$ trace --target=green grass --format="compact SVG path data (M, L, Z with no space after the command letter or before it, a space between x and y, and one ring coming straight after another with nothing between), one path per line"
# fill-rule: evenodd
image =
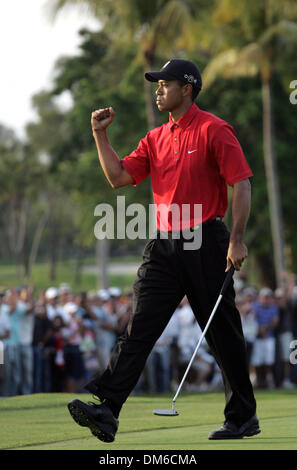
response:
M59 286L61 283L66 282L70 284L75 293L97 289L97 277L95 274L87 273L81 273L81 281L79 285L75 284L75 262L71 261L66 261L57 263L56 279L52 281L49 276L49 264L45 262L35 264L32 270L32 277L31 282L35 287L37 292L40 290L44 290L51 286ZM20 281L17 276L15 265L0 265L0 286L4 288L8 288L11 286L16 286L20 285ZM110 286L119 286L124 292L131 290L134 281L137 276L128 274L129 275L109 275L109 282ZM23 280L22 284L28 284L28 281Z
M110 263L135 263L139 264L142 260L141 249L140 247L140 254L138 255L126 255L124 254L116 256L111 256L109 259ZM95 257L93 256L85 256L83 262L85 266L92 265L94 265L95 261ZM143 248L144 248L145 242L144 240Z
M273 450L297 450L297 403L295 391L277 391L257 391L258 415L262 432L256 436L239 440L221 441L208 441L208 432L218 427L223 420L224 394L218 393L182 394L177 401L177 409L181 415L174 417L161 417L153 415L153 408L171 408L173 395L131 396L121 410L119 431L113 444L105 444L93 437L88 429L80 427L70 417L65 404L74 396L66 394L41 394L0 399L0 449L89 450L226 450L240 449ZM90 395L80 395L81 400L91 400Z
M50 286L58 286L63 282L68 282L74 289L75 285L75 263L71 261L66 261L57 263L56 278L53 282L50 278L50 272L49 263L46 262L42 263L38 263L33 266L32 272L31 283L33 283L37 290L43 290ZM20 281L17 276L15 265L0 265L0 285L6 287L19 285ZM96 275L93 274L83 273L80 286L77 286L77 290L88 290L95 289L97 281ZM22 283L28 284L25 278Z
M137 275L130 274L122 275L118 275L114 274L109 276L109 282L110 286L116 286L121 288L124 293L132 291L134 280L135 282L136 276Z

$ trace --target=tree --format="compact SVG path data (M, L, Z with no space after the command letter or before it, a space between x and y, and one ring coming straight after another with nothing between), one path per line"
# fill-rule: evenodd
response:
M117 113L117 118L109 131L114 146L119 155L123 156L129 153L146 131L146 123L144 106L143 84L140 78L131 88L125 72L135 55L132 45L123 47L121 55L111 46L111 40L108 34L104 32L93 33L82 29L81 36L80 54L70 57L63 57L58 60L55 67L55 79L53 89L47 92L42 92L32 98L40 121L31 124L27 128L28 138L35 151L42 155L46 155L47 183L43 188L50 208L45 238L49 249L53 274L59 244L67 235L64 229L66 218L71 232L71 240L76 253L77 281L82 267L82 256L85 250L95 246L94 227L95 223L94 210L99 203L108 201L112 206L116 206L116 195L125 195L128 203L135 202L135 191L126 188L112 189L106 179L100 167L90 124L91 113L98 102L113 106ZM137 190L138 201L147 204L150 199L150 182L148 178ZM65 92L71 93L72 107L65 112L61 111L57 105L59 96ZM102 250L100 258L101 284L106 286L108 282ZM71 208L71 204L73 208L70 220L60 212L65 207ZM128 246L130 240L120 241L123 248ZM108 240L111 250L118 242Z
M111 2L107 0L103 1L93 0L56 0L50 4L53 17L65 6L78 5L87 6L90 12L98 18L105 31L109 32L115 46L123 47L123 43L133 43L137 52L135 61L141 63L144 72L152 70L155 65L158 54L165 51L167 56L182 50L183 52L193 50L194 44L194 14L199 12L200 17L212 3L205 0L150 0L149 2L141 0L115 0ZM148 130L156 127L159 123L156 114L155 100L153 96L153 83L144 80Z
M275 148L274 124L272 90L273 75L283 69L285 59L287 64L293 56L297 42L296 3L291 1L263 0L257 3L231 0L224 0L217 3L217 7L214 14L215 26L223 28L223 40L220 46L216 45L217 49L224 48L210 62L204 71L203 77L204 91L219 75L229 78L260 75L262 86L263 140L264 157L268 194L273 245L274 265L277 285L281 285L283 272L286 268L284 232ZM228 48L233 41L234 47ZM236 47L238 43L242 47Z
M21 267L21 257L23 256L25 267L25 275L28 275L28 268L27 259L25 251L30 251L30 247L32 240L36 235L36 230L41 230L35 224L30 233L31 237L29 240L29 220L34 212L34 202L37 197L44 180L44 175L42 166L36 157L30 145L20 142L10 130L0 126L0 174L1 196L1 212L2 224L7 236L6 245L13 256L17 273L18 281L22 282L24 277ZM34 249L38 250L37 241L36 239Z
M27 137L33 152L42 163L44 176L39 193L39 200L43 210L38 222L37 230L29 265L30 269L37 256L37 242L40 242L44 229L48 248L50 264L50 278L53 282L56 277L56 269L60 245L65 238L71 238L75 230L73 214L74 206L67 190L72 187L71 182L71 174L65 171L65 165L74 165L77 157L77 151L71 143L71 132L64 114L55 102L50 92L41 92L33 96L33 105L39 117L39 121L26 125ZM66 160L67 164L63 165Z
M190 49L194 46L193 33L193 10L192 6L195 2L188 0L153 0L146 2L139 0L116 0L112 2L108 1L86 0L56 0L52 7L52 12L55 16L63 7L80 4L88 7L91 12L98 18L103 25L103 30L109 33L118 55L121 56L124 44L129 45L133 44L137 52L132 61L132 69L140 62L143 72L152 70L155 64L157 53L162 48L172 53L175 46L183 47L185 51ZM155 99L153 91L153 84L143 79L145 94L145 104L148 130L156 127L159 123L156 113ZM199 0L206 6L209 2ZM114 75L118 77L119 73L115 70ZM101 258L107 260L107 255ZM103 274L107 271L103 268Z
M71 131L69 138L70 155L76 154L75 163L66 159L60 163L60 169L63 169L63 180L68 187L73 201L85 210L78 211L76 217L76 226L81 228L75 235L75 244L82 248L94 245L94 209L99 203L108 201L112 206L116 206L116 195L125 195L128 201L135 197L129 190L122 188L116 191L111 188L100 167L90 124L91 113L98 102L113 106L117 113L117 118L109 130L112 141L117 152L123 156L131 151L146 130L145 115L143 111L143 87L134 81L133 91L126 80L125 72L135 54L133 47L124 45L120 55L111 45L111 37L105 32L92 33L86 30L81 31L82 42L80 46L81 52L78 56L61 58L56 65L56 76L54 88L52 93L54 97L66 91L70 91L73 103L73 107L64 117L66 125ZM102 286L108 286L108 277L107 268L110 245L114 245L113 241L107 240L96 240L96 258L98 266L98 280ZM138 199L146 203L149 197L149 180L137 190Z

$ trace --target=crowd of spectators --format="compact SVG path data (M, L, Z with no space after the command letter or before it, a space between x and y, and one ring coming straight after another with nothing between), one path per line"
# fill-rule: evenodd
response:
M283 273L282 286L273 291L265 286L259 291L253 287L244 285L237 290L237 306L241 314L244 335L246 340L251 378L255 386L261 388L272 388L276 387L289 388L297 387L297 374L294 351L297 344L297 295L296 275Z
M64 283L57 288L51 287L35 295L33 287L12 288L0 293L0 339L4 349L4 364L0 366L0 396L4 397L43 392L65 392L74 393L85 392L83 386L94 374L103 372L107 366L113 348L119 336L124 333L132 312L133 293L124 294L118 286L75 295L68 284ZM287 275L284 286L274 291L264 287L259 290L246 284L244 279L235 278L236 302L241 315L244 334L246 341L251 378L255 387L264 388L292 388L297 386L297 366L290 361L292 343L297 337L297 288L294 276ZM175 390L183 375L199 339L201 332L186 296L174 313L168 325L151 352L143 372L133 393L154 392L168 392ZM189 391L209 391L223 389L221 373L204 339L191 368L184 386Z
M50 287L45 291L40 292L38 298L34 299L34 291L32 287L12 288L0 294L0 339L4 345L4 363L1 367L0 396L9 396L45 392L79 392L93 374L104 370L108 363L110 354L118 336L123 333L131 313L132 298L130 294L123 296L120 288L114 287L109 289L75 295L68 284L64 283L59 288Z

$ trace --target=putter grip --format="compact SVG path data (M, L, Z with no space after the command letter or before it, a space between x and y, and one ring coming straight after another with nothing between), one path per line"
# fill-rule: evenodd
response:
M224 281L223 285L221 289L220 295L224 295L225 292L229 284L234 273L235 269L233 265L234 264L232 264L228 271Z

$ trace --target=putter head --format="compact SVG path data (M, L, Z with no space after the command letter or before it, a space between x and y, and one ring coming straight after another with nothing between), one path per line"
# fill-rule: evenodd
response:
M160 416L176 416L180 414L175 410L173 409L156 409L155 411L154 409L154 414Z

